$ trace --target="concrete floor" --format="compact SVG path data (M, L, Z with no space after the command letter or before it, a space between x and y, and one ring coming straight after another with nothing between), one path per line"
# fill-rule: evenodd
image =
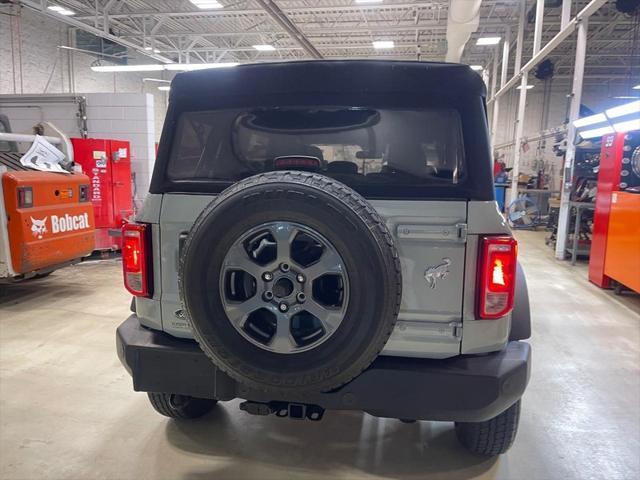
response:
M224 404L199 422L174 422L156 414L147 403L146 394L132 392L130 379L119 363L114 348L114 328L128 315L129 297L121 286L120 264L115 260L82 264L56 272L50 278L4 287L0 296L0 479L107 479L193 479L290 478L579 479L640 479L640 301L637 296L616 297L586 282L586 266L555 262L540 233L519 232L521 260L528 275L534 320L532 381L524 398L520 432L512 450L498 459L488 460L466 453L455 441L452 424L420 422L412 425L355 413L328 413L321 423L254 417L239 411L236 401Z

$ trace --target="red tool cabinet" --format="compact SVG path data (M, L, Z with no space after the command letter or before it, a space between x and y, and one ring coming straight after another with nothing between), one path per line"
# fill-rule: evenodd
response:
M612 279L633 289L640 288L640 274L637 270L637 265L640 260L640 253L637 235L638 208L640 207L640 193L636 193L640 185L640 131L610 134L603 136L600 160L589 266L589 280L602 288L610 288Z
M121 240L119 234L121 225L133 214L133 206L131 182L131 163L129 142L109 139L89 139L71 138L74 150L74 161L82 166L83 172L90 177L90 198L94 208L96 232L96 250L119 250L121 246Z

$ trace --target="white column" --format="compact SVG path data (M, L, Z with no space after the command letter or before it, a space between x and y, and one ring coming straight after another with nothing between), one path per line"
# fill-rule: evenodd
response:
M504 87L507 80L510 47L511 35L511 31L508 26L505 31L505 36L503 44L502 57L501 73L500 82L500 88Z
M522 62L522 56L524 37L524 32L526 17L526 0L519 0L520 2L519 21L518 26L517 39L514 71L514 75L517 75L521 68Z
M496 92L496 88L498 73L498 47L496 47L493 58L492 70L491 79L491 85L490 98L494 97Z
M567 149L565 157L558 224L557 238L555 256L559 259L564 259L568 234L569 217L570 209L569 205L570 199L570 193L572 185L573 167L575 156L575 147L574 143L576 132L572 122L579 118L584 72L587 43L588 23L588 18L584 18L578 23L577 30L577 37L574 72L569 117L569 122L567 132Z
M572 0L563 0L561 14L561 25L560 29L563 30L569 22L571 17L571 8Z
M514 147L514 159L513 168L511 172L512 178L512 183L509 196L509 204L517 198L518 181L520 160L521 160L521 146L523 135L524 122L526 105L527 89L528 71L522 74L520 89L520 93L518 106L517 117L516 131Z
M498 69L498 50L499 46L496 46L496 49L494 53L493 60L491 78L491 83L489 95L489 98L495 98L496 89L497 85ZM493 149L495 129L494 128L496 124L499 108L497 104L497 99L495 99L490 106L489 124L490 126L490 140L491 148Z
M542 33L543 24L544 6L545 0L537 0L536 9L535 24L534 29L533 52L533 57L539 52L541 47Z

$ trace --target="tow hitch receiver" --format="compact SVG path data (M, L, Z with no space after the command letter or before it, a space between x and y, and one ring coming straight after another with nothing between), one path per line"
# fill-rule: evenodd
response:
M325 410L321 407L317 405L285 402L279 402L275 401L266 403L250 401L245 401L240 404L240 409L252 415L265 415L274 414L278 417L282 418L287 417L299 420L307 419L313 421L320 421L324 414Z

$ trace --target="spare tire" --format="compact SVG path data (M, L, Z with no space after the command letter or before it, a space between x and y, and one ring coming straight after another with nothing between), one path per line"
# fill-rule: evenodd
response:
M195 338L204 352L217 367L248 387L282 394L327 391L345 384L367 368L383 348L395 325L401 300L401 266L391 236L383 220L366 200L345 185L321 175L296 171L278 171L252 176L228 188L203 210L190 231L181 258L179 281L181 299Z

